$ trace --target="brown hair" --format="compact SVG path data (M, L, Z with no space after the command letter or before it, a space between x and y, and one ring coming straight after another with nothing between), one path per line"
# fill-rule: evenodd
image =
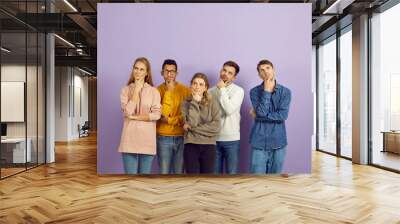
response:
M223 66L223 67L226 66L234 67L235 69L235 76L239 73L240 69L239 65L235 62L233 61L228 61L224 63Z
M145 82L149 84L151 86L153 86L153 82L152 78L151 67L150 63L147 58L143 57L140 57L136 59L133 64L132 69L131 75L128 81L128 84L126 85L130 85L130 84L135 82L134 74L133 69L134 71L134 66L135 66L137 62L142 62L146 67L146 72L147 74L145 78Z
M209 83L208 79L206 75L202 73L196 73L192 78L190 83L192 84L194 80L194 79L198 78L204 80L206 87L206 91L204 91L202 99L200 103L204 105L208 105L211 99L211 95L208 93ZM192 96L189 96L190 101L192 98Z
M268 65L270 65L273 69L274 67L271 61L267 60L268 59L264 59L260 61L257 66L257 71L258 71L260 66L265 64Z

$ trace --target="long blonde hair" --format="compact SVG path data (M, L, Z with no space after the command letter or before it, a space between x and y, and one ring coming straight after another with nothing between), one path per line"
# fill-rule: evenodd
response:
M150 63L148 59L144 57L140 57L136 59L133 64L131 74L129 79L127 85L131 85L130 84L135 82L134 73L134 66L135 66L137 62L142 62L146 67L146 72L147 74L145 78L145 82L149 84L151 86L153 86L153 82L152 77L151 67Z
M202 73L195 73L191 80L191 86L193 83L194 79L199 78L203 80L204 80L206 86L206 90L203 92L203 96L201 101L200 103L206 106L208 105L211 100L211 95L208 93L209 83L208 79L206 75ZM190 101L192 99L192 95L190 95L189 97Z

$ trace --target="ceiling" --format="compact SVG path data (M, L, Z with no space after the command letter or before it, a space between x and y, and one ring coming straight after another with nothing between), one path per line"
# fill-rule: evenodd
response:
M312 3L312 35L314 44L318 43L322 40L335 33L338 28L351 24L352 18L368 10L371 10L385 3L388 0L274 0L260 1L258 0L250 1L159 1L107 0L47 0L47 8L46 5L46 0L29 0L25 1L11 0L1 0L0 5L0 21L2 33L2 45L15 50L15 54L28 52L33 52L38 44L29 37L27 50L20 46L25 46L25 41L24 34L26 29L29 32L55 32L59 37L55 38L56 65L65 66L79 66L95 73L96 72L97 16L96 8L98 3L112 2L125 3L151 2L160 3L244 3L252 2L257 3Z

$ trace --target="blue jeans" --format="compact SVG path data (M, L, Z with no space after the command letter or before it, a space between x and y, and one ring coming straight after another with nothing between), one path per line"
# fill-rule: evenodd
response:
M125 173L128 174L138 174L136 173L143 174L149 174L151 173L152 163L154 156L154 155L141 154L133 153L122 153L122 157L124 166Z
M218 174L224 173L223 172L225 166L225 173L230 174L237 174L238 170L238 160L240 148L240 141L217 141L216 148L216 166L215 173Z
M157 153L159 166L161 174L183 174L183 161L184 145L184 141L183 136L157 136Z
M266 174L281 173L282 171L283 166L286 153L286 149L287 147L286 146L279 149L271 150L260 149L258 148L252 147L252 152L250 168L251 173L256 174Z

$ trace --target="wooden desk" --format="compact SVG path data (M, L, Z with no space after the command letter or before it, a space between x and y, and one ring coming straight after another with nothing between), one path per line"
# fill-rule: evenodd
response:
M393 132L391 131L385 131L380 133L383 133L383 152L390 152L398 154L400 154L400 131Z
M31 145L32 143L30 137L29 139L28 137L25 143L25 138L8 138L4 139L1 139L1 146L2 144L1 153L2 159L3 159L8 163L20 163L31 162L31 156L32 158L31 149ZM27 141L27 144L26 151L25 152L25 147Z

